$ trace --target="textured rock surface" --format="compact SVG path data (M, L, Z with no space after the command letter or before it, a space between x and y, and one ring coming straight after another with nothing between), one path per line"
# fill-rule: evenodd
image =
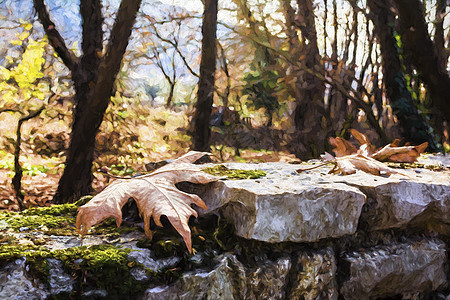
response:
M297 259L297 271L293 273L294 278L292 280L292 290L290 291L288 299L338 299L339 294L335 275L337 269L335 255L333 250L331 247L314 252L304 252L300 253Z
M202 194L209 208L207 212L222 209L226 217L235 225L238 235L247 238L270 242L290 241L307 242L354 233L360 220L365 230L379 230L402 227L432 221L439 224L440 231L450 235L450 173L446 171L436 172L426 169L411 169L399 170L406 175L397 174L386 177L376 176L359 171L353 175L343 176L326 174L331 168L326 166L297 174L296 169L307 167L282 163L242 164L230 163L226 167L237 169L256 169L265 171L269 174L263 178L255 180L223 181L213 184L211 188ZM361 209L367 198L367 202L361 214Z
M360 188L365 192L368 197L367 205L364 209L361 218L362 225L369 230L379 230L391 228L400 228L411 223L413 225L432 221L440 223L441 231L449 233L450 221L450 177L443 176L443 179L448 181L445 185L438 180L432 183L421 181L396 181L385 183L381 183L374 185L364 185L362 182Z
M38 280L29 275L26 266L26 258L21 258L7 264L0 273L0 299L16 299L20 300L35 299L45 299L49 295L45 285Z
M243 265L232 255L226 255L217 258L219 264L213 271L197 272L183 275L175 284L171 286L155 287L147 290L144 295L143 299L147 300L160 299L242 299L242 289L245 288L245 271Z
M215 299L219 300L240 299L338 299L338 291L335 277L336 265L333 249L329 248L317 251L299 252L295 255L295 260L288 256L280 258L274 261L268 260L260 262L256 267L245 267L234 255L226 254L217 258L218 264L213 270L185 274L175 283L169 286L152 287L146 291L143 299L147 300L166 299Z
M287 291L287 282L289 273L291 266L291 259L287 257L281 258L274 262L270 261L263 262L254 270L247 270L246 283L243 289L246 293L244 298L247 299L285 299Z
M343 262L349 264L349 277L342 285L340 291L342 296L346 299L370 299L394 296L401 294L408 294L434 290L446 284L447 280L444 266L446 261L445 244L437 240L422 240L422 241L379 247L375 249L369 249L363 252L355 252L344 255Z
M315 180L320 177L302 176L297 174L293 165L276 163L267 164L227 164L229 168L252 169L257 169L269 172L266 177L255 180L229 180L213 184L211 189L203 197L211 211L224 205L223 214L235 226L237 234L245 238L275 243L287 241L300 242L311 242L326 238L342 236L348 234L353 234L356 230L362 207L365 202L365 195L355 188L351 186L339 183L329 184L323 180Z

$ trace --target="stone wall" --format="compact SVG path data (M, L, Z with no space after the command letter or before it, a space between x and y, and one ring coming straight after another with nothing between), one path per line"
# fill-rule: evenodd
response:
M223 180L204 186L182 184L180 188L200 195L209 207L207 211L198 210L200 220L192 220L194 255L188 255L179 239L170 230L155 236L152 242L142 242L145 238L140 230L112 236L104 233L89 235L82 240L77 236L60 236L47 234L41 230L13 230L0 222L0 231L24 243L32 243L39 237L44 240L39 247L54 249L107 244L132 249L128 255L126 264L134 282L141 289L132 299L450 299L449 272L450 200L450 174L448 170L434 171L422 168L401 170L404 175L398 174L387 177L374 176L358 171L355 175L342 176L326 174L329 168L323 167L298 174L295 170L306 166L281 163L244 164L230 163L227 167L237 169L256 169L265 171L267 175L259 179ZM53 258L47 258L50 271L45 278L36 278L26 258L3 259L0 277L0 298L43 298L61 293L83 298L125 298L126 294L114 294L99 284L88 287L76 279Z

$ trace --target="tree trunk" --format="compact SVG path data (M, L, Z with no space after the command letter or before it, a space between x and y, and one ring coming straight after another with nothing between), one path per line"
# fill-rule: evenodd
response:
M54 203L61 203L72 202L91 192L92 174L92 165L94 157L95 138L112 94L114 82L120 67L122 58L127 46L136 14L140 6L141 0L134 0L122 1L114 24L111 32L111 36L104 55L102 55L103 25L103 19L101 11L101 5L99 0L80 0L83 34L82 45L83 55L79 60L68 50L62 38L56 30L55 26L50 19L43 0L34 0L34 5L42 24L51 44L67 66L71 71L76 93L75 97L76 103L70 143L65 164L65 168L54 197Z
M409 57L409 61L413 64L419 73L421 78L429 90L434 108L442 113L444 119L450 121L450 77L448 73L442 71L440 66L439 59L436 53L436 48L431 40L427 30L427 25L425 21L423 5L420 0L394 0L398 8L400 19L400 28L402 41L404 46L405 54Z
M370 16L374 24L374 30L380 45L383 67L383 75L387 98L389 99L394 113L397 117L404 138L413 144L419 144L427 141L431 150L436 150L437 146L433 138L429 132L429 126L420 115L414 103L410 92L407 88L407 85L402 67L402 63L399 56L399 49L396 43L394 35L394 30L392 25L395 21L395 16L390 7L389 1L375 0L368 0L368 6L371 12Z
M445 42L444 25L444 18L446 11L446 0L437 0L436 11L435 30L434 39L434 43L436 47L438 59L439 59L440 72L446 72L447 64L448 63L449 51L446 50Z
M172 82L170 82L170 89L169 94L166 101L166 108L170 108L171 107L173 103L171 102L173 102L174 92L176 82L174 81Z
M204 11L202 29L202 54L200 66L200 74L198 86L197 103L196 101L194 114L192 119L193 127L193 149L199 151L209 151L210 129L210 117L212 108L214 92L216 61L217 52L216 43L217 12L218 10L218 0L204 0Z
M295 92L296 106L294 113L294 122L296 129L292 143L292 150L296 156L302 159L308 159L317 157L326 150L327 138L327 122L328 118L324 104L324 95L325 87L323 82L310 74L299 70L297 73L296 90ZM303 64L310 69L322 68L317 43L317 36L315 26L315 20L313 8L313 4L311 0L298 0L297 2L299 9L295 24L300 30L303 38L303 42L301 52L304 57ZM301 23L297 20L303 20Z

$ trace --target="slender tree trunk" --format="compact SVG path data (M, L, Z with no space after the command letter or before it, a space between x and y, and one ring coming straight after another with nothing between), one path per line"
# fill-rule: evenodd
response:
M328 118L324 103L324 95L325 87L323 82L312 75L299 70L297 79L295 96L296 102L296 107L294 113L294 122L296 129L292 143L292 150L296 156L302 159L307 159L317 157L326 150L327 140L327 124ZM298 13L302 22L295 22L295 25L300 29L303 39L303 43L301 51L304 56L304 61L305 66L312 69L321 68L320 56L317 44L317 35L315 27L315 18L313 8L313 4L311 0L298 0L297 3L299 8Z
M169 94L167 98L166 105L167 108L169 108L171 107L173 103L174 91L176 83L175 80L174 82L170 82L170 89Z
M450 52L446 50L445 42L444 25L444 18L446 10L446 0L437 0L436 10L435 31L434 39L434 43L436 47L438 59L439 59L440 72L446 72L449 54Z
M429 132L429 126L420 115L413 101L411 94L407 88L405 77L399 55L399 49L395 41L393 26L388 25L394 23L395 16L390 7L389 1L377 0L369 0L367 2L371 12L370 16L374 24L374 30L380 46L383 64L383 74L385 87L387 96L390 101L394 114L397 116L399 124L402 130L402 134L408 142L415 144L419 144L427 141L432 150L436 150L437 145Z
M443 72L440 66L439 58L436 53L436 48L431 40L427 30L427 25L425 21L423 3L419 0L394 0L399 11L401 36L404 47L405 53L409 58L409 60L415 67L419 73L421 78L429 90L433 105L436 110L442 113L444 119L450 121L450 77L447 72Z
M65 164L65 168L59 183L54 202L59 203L73 202L81 196L91 192L92 174L92 165L94 157L95 138L103 118L104 113L109 103L115 79L120 67L122 58L127 46L136 14L140 6L141 0L132 0L122 1L114 24L111 32L111 36L104 55L102 55L103 30L102 32L103 21L100 0L80 0L80 9L83 33L82 46L83 54L81 59L76 58L67 48L61 36L56 30L55 25L50 19L43 0L34 0L34 5L46 33L52 46L72 73L76 93L75 97L76 103L70 143Z
M200 75L199 79L197 100L194 113L192 120L193 124L193 149L200 151L209 151L210 129L210 117L213 103L215 76L217 51L216 44L217 13L218 9L218 0L204 0L204 11L202 29L202 54L200 66Z

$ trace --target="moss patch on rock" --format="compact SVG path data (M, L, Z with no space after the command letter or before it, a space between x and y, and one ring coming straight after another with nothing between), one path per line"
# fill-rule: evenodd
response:
M84 197L74 204L63 204L53 205L49 207L33 207L21 212L0 212L0 231L9 229L18 232L37 230L41 231L49 235L76 235L75 224L78 206L86 203L92 196ZM136 226L128 226L125 223L122 227L117 227L114 219L110 218L91 228L87 234L108 235L119 236L120 234L135 231L142 231L142 229Z
M139 263L128 258L131 249L118 247L111 245L98 245L89 247L83 246L51 251L42 246L30 245L22 245L15 243L9 243L7 244L0 244L0 261L10 261L21 257L25 257L31 272L38 278L44 281L48 281L50 271L50 267L47 259L52 258L59 260L63 263L63 267L66 273L71 275L75 281L74 290L70 295L79 298L84 291L94 288L106 290L110 298L117 298L120 296L130 296L135 295L144 291L147 286L135 279L131 274L130 270L135 267L142 267Z
M259 170L248 170L234 169L230 169L223 165L216 165L216 166L208 168L203 169L201 170L212 175L218 176L221 177L225 177L229 179L257 179L266 176L267 174L266 172Z
M0 221L2 224L2 229L10 229L17 231L39 230L48 234L63 235L70 235L75 234L75 226L74 228L75 219L74 215L66 212L66 215L61 215L57 214L57 210L66 211L66 208L56 208L55 210L51 210L52 206L48 208L34 208L31 210L27 210L21 213L11 212L0 212Z

